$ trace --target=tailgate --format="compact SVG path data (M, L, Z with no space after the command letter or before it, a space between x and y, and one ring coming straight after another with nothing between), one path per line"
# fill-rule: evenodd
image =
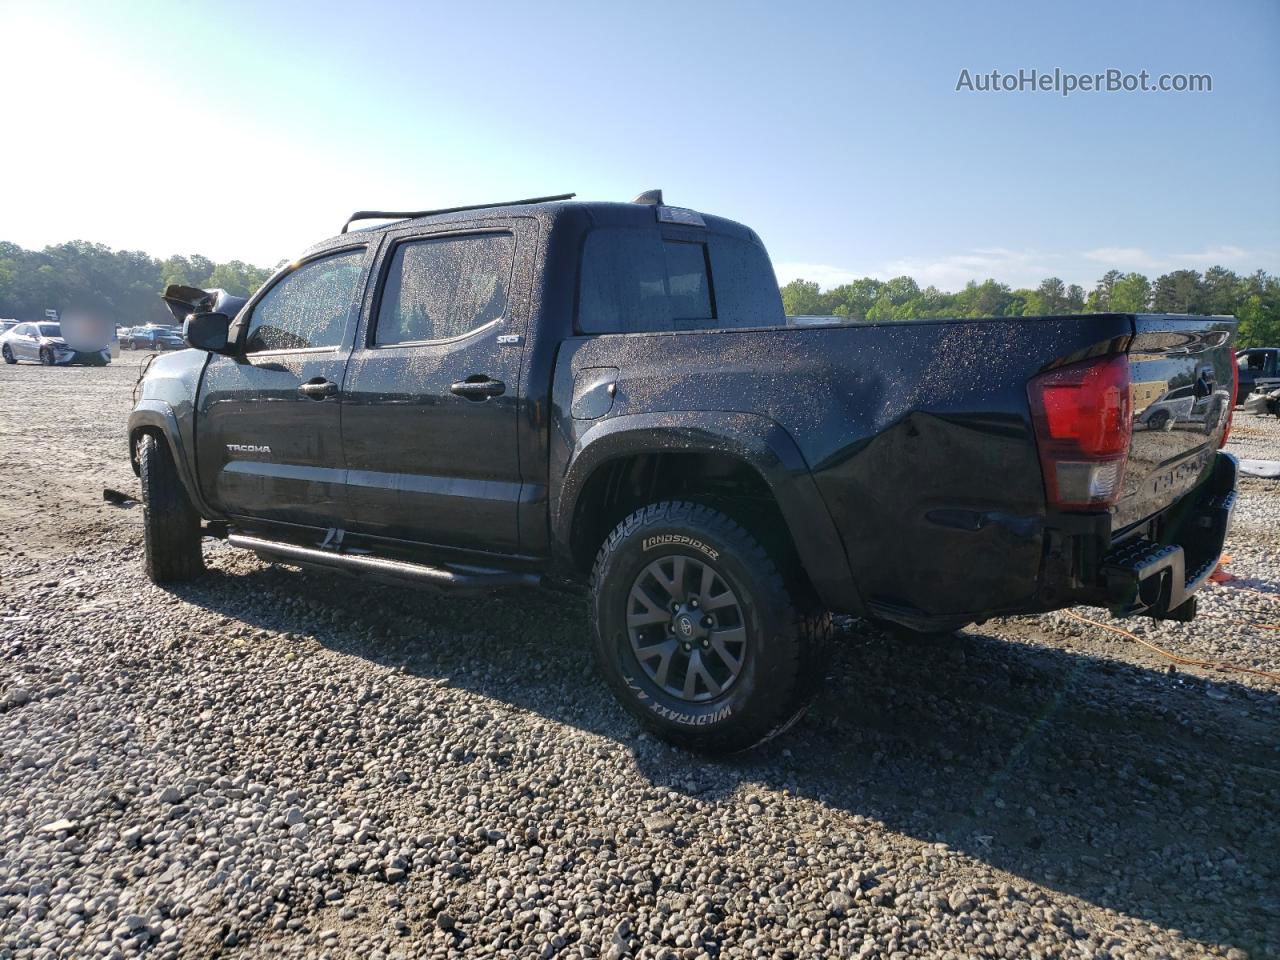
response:
M1225 429L1231 409L1235 361L1232 345L1236 323L1231 317L1179 317L1140 315L1134 318L1135 336L1129 351L1133 415L1133 430L1121 498L1113 510L1113 530L1118 531L1161 511L1193 488L1208 474Z

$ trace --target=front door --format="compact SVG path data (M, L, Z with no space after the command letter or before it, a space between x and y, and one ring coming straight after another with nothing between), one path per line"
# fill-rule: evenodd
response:
M382 253L381 287L349 364L343 389L343 431L354 531L393 539L458 548L510 551L518 549L517 515L521 491L517 438L523 322L529 271L517 266L531 258L535 228L532 220L514 220L443 230L394 233Z
M358 304L370 255L364 246L315 257L278 278L264 293L248 304L235 323L242 351L236 356L213 355L204 375L198 399L197 464L201 486L212 503L232 517L320 527L344 526L346 505L340 410L342 381L359 312Z

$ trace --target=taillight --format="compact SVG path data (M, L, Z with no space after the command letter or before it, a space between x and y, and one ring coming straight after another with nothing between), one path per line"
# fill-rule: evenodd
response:
M1094 510L1109 507L1118 500L1131 436L1132 407L1128 358L1123 353L1093 359L1048 371L1033 378L1028 384L1028 393L1049 506L1061 510Z
M1220 443L1218 448L1224 448L1228 441L1233 421L1234 409L1238 400L1239 386L1239 376L1240 372L1238 362L1233 356L1232 360L1233 384L1226 422Z

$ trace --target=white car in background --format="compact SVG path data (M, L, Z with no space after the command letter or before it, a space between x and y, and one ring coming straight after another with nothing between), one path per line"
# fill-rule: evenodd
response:
M110 347L87 351L78 351L69 346L63 336L60 323L49 321L20 323L0 336L0 355L6 363L14 364L21 360L35 361L47 365L67 365L78 363L104 366L112 360Z

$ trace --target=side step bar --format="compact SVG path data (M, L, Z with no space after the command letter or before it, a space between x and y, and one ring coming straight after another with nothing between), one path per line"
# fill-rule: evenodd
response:
M322 567L343 572L452 590L480 590L540 585L541 578L539 574L484 570L461 571L360 554L340 553L234 533L230 533L227 538L231 545L256 552L260 557L310 566Z

